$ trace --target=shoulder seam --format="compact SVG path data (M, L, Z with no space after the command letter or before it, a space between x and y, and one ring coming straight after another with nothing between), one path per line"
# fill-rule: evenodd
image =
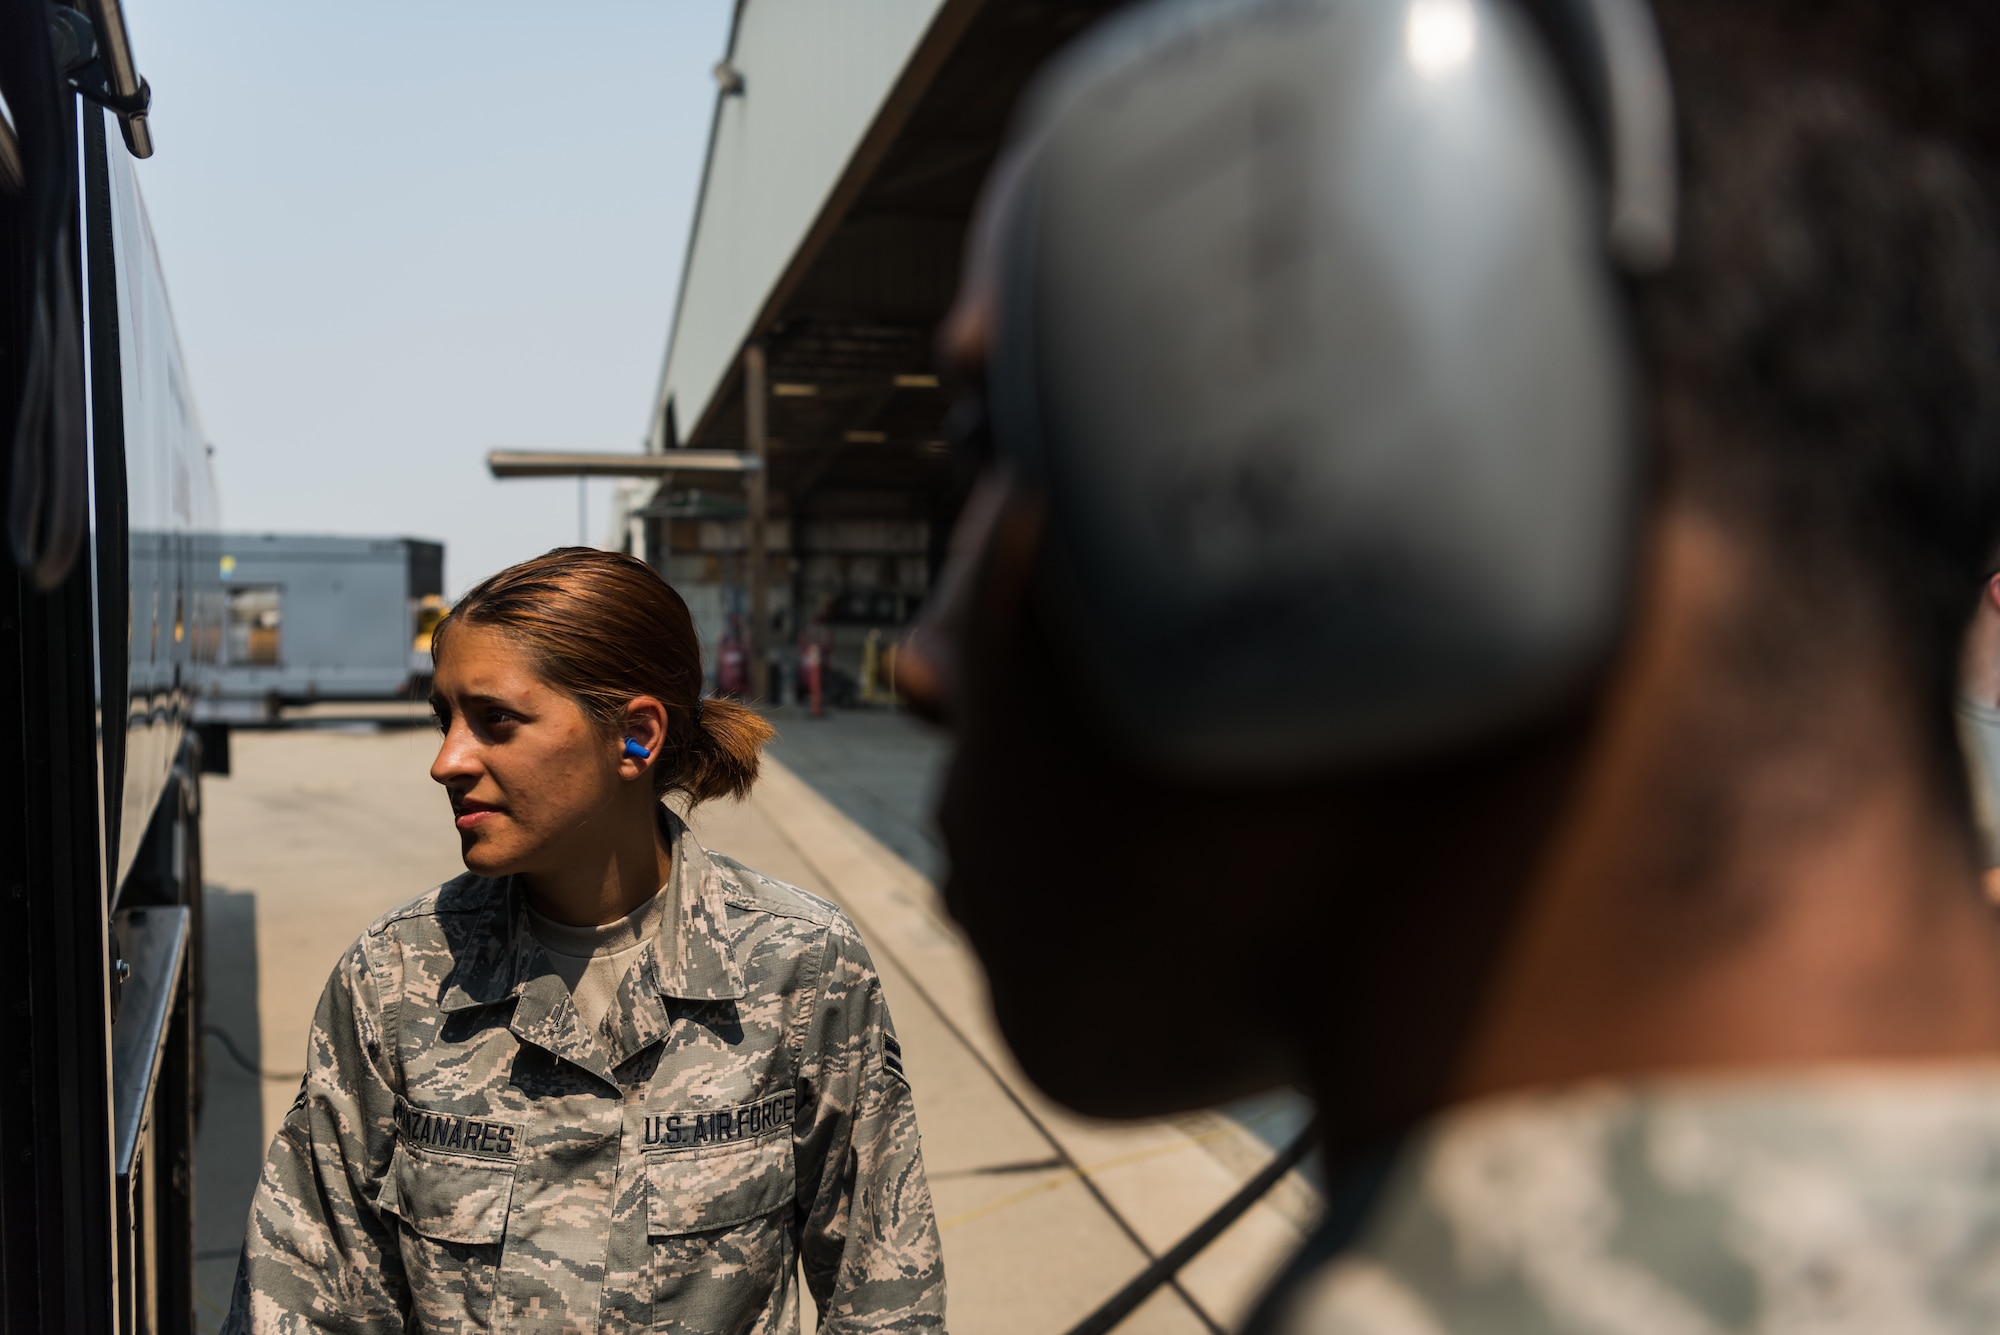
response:
M750 894L724 892L723 899L731 905L744 910L762 912L771 916L808 923L816 928L824 929L832 927L833 915L817 915L803 907L795 908L773 903ZM840 911L833 908L833 914L837 915Z
M363 931L364 938L383 935L396 924L419 918L432 918L484 912L487 906L480 904L447 907L440 902L445 891L458 882L467 879L468 873L437 884L408 902L382 914Z
M808 1042L819 1012L820 994L833 946L833 931L831 923L821 927L819 947L814 956L813 975L808 985L801 989L804 1000L797 1020L793 1064L795 1086L807 1080ZM821 1064L813 1061L813 1070L815 1078Z
M799 887L759 872L726 855L711 854L711 861L720 865L727 874L723 879L722 898L735 907L810 923L817 927L829 927L845 916L836 905ZM783 897L759 895L744 882L753 876L802 901L796 905L784 903Z
M400 967L393 986L389 986L369 947L370 933L357 942L357 952L375 990L381 1017L380 1023L384 1063L394 1068L395 1088L399 1094L403 1083L402 1054L400 1043L400 1024L403 999ZM397 963L402 963L397 951Z

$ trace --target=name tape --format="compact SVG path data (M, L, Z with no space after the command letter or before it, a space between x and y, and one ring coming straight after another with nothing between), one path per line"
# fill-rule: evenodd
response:
M396 1108L395 1117L400 1137L407 1144L428 1149L448 1151L496 1159L516 1159L519 1155L521 1139L519 1125L482 1118L435 1112L416 1108L399 1099Z

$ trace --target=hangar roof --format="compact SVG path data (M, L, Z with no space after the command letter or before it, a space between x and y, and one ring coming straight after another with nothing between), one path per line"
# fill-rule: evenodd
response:
M741 351L753 338L765 342L769 368L769 479L776 510L933 514L951 506L939 426L946 406L932 366L932 337L957 284L962 236L1023 86L1047 56L1118 0L740 0L726 60L669 349L655 405L650 448L738 448L744 437Z

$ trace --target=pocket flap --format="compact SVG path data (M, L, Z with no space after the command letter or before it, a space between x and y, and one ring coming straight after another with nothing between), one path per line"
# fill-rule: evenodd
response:
M513 1163L451 1157L423 1155L399 1144L396 1148L378 1200L379 1208L400 1218L420 1235L442 1241L479 1244L497 1243L504 1237L514 1178Z
M791 1135L779 1134L755 1141L694 1151L647 1154L650 1237L701 1232L735 1226L787 1206L795 1194L795 1175Z

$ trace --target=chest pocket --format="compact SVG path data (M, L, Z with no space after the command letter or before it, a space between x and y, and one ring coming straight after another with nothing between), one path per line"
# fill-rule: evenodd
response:
M386 1213L394 1214L416 1233L436 1241L478 1245L499 1243L504 1236L514 1181L513 1163L428 1154L397 1144L377 1204Z
M410 1284L412 1329L430 1331L484 1329L491 1318L498 1269L514 1185L514 1163L432 1153L398 1143L378 1197L378 1209L402 1221L399 1249Z
M752 1141L700 1149L647 1153L649 1237L664 1238L731 1228L766 1216L791 1204L796 1189L792 1138L787 1130Z

